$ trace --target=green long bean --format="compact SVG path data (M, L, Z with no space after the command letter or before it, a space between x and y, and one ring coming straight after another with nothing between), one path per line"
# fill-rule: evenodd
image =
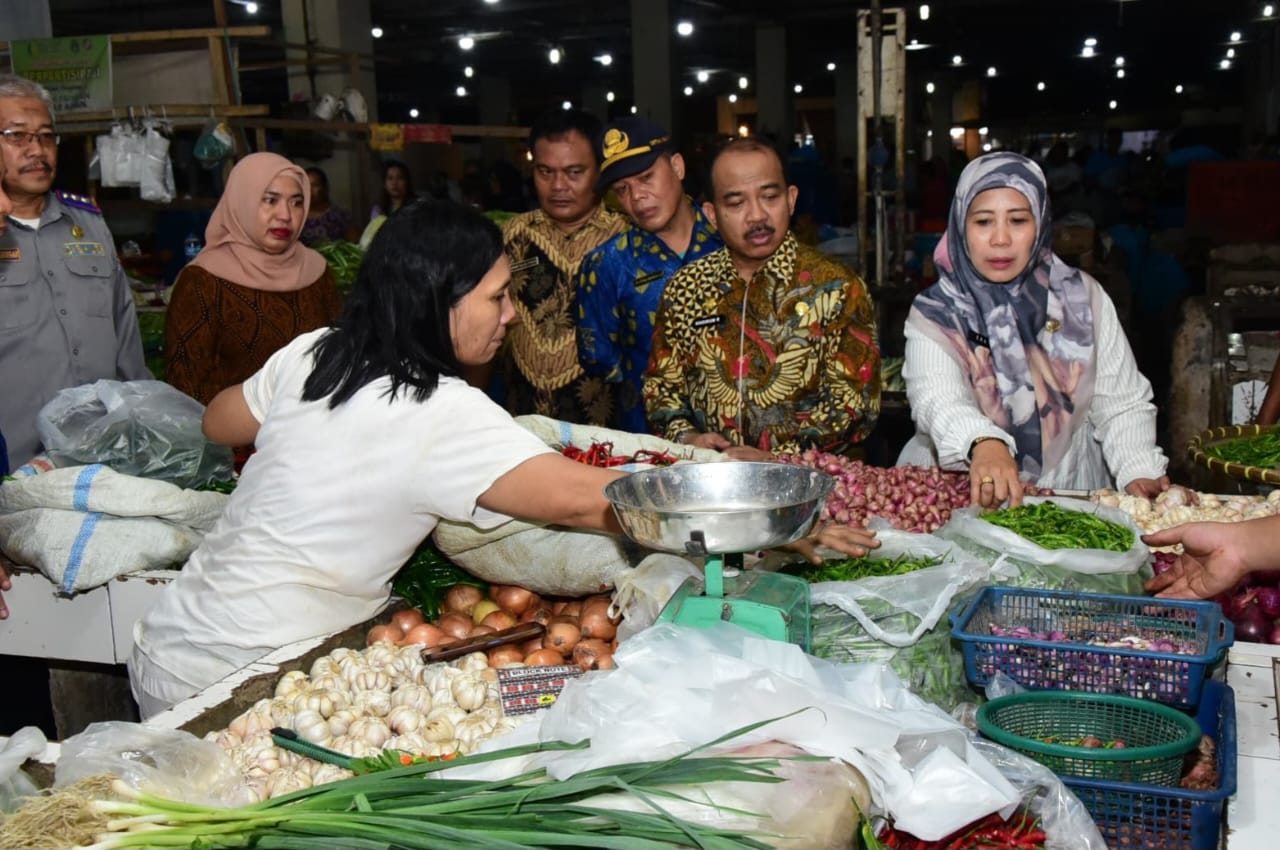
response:
M980 518L997 526L1005 528L1046 549L1097 549L1116 552L1127 552L1134 544L1134 535L1130 529L1087 512L1063 509L1050 501L1032 505L1027 504L1014 508L983 514Z

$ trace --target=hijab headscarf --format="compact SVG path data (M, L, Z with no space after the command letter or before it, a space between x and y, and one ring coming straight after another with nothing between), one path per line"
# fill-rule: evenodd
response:
M1096 283L1078 269L1068 265L1052 253L1050 217L1045 177L1036 162L1017 154L1003 152L984 155L970 162L961 174L949 214L947 230L933 255L941 278L915 298L906 322L938 343L968 374L980 411L1015 440L1017 465L1025 477L1035 480L1058 465L1070 445L1072 434L1087 416L1094 390L1095 352L1092 293ZM1000 284L987 281L976 269L968 253L965 230L968 210L979 193L996 188L1013 188L1027 199L1035 220L1036 233L1028 266L1011 282Z
M320 278L327 265L321 254L299 243L301 227L286 251L277 254L266 251L260 242L258 217L263 195L277 175L286 174L295 179L303 196L303 222L310 204L310 184L303 169L278 154L263 152L248 155L238 162L230 173L225 188L206 229L206 247L191 261L219 278L253 289L286 292L305 288Z

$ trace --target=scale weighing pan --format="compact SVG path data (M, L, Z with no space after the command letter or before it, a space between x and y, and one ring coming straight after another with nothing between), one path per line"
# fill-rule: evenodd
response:
M829 474L805 467L767 462L728 461L684 464L632 473L611 483L604 489L625 532L637 543L653 549L704 558L704 582L688 578L660 613L658 620L705 628L717 621L727 620L765 637L795 643L808 650L811 632L808 583L799 577L764 571L725 570L724 555L778 547L802 538L812 528L835 481Z

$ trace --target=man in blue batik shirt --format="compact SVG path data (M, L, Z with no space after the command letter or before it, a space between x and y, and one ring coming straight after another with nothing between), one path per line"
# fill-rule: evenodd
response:
M598 143L601 162L600 192L612 188L632 226L599 246L583 259L578 277L578 343L580 363L587 374L603 377L616 389L618 418L612 426L635 433L649 433L642 391L644 373L647 369L657 307L668 279L681 267L722 247L718 234L682 189L685 165L664 128L642 118L624 118L609 124Z

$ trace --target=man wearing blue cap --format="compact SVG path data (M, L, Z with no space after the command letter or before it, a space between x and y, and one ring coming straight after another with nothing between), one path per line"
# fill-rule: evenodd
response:
M578 277L578 346L580 363L587 374L600 376L617 388L617 417L612 425L636 433L648 433L642 390L659 300L669 278L686 263L716 251L723 244L712 226L683 190L685 164L665 129L643 118L623 118L608 125L597 144L601 161L600 192L612 188L620 206L630 219L632 226L585 256Z

